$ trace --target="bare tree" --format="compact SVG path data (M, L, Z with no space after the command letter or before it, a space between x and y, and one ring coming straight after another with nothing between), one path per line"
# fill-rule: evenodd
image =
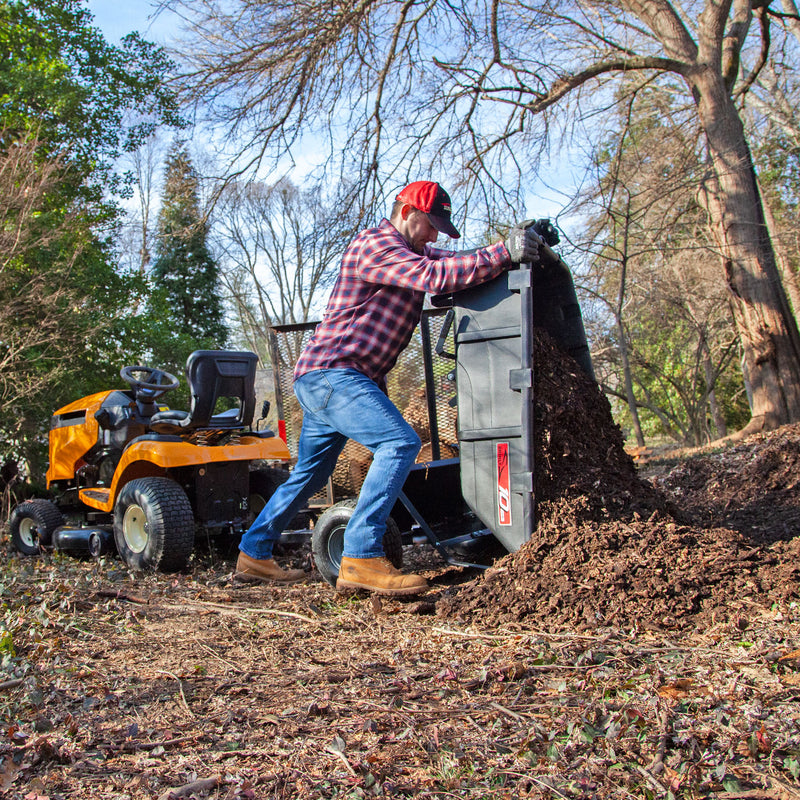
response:
M714 231L720 269L724 271L753 386L753 429L800 419L800 338L782 286L766 227L750 152L735 99L738 90L748 90L740 69L750 39L761 39L749 75L757 74L769 45L764 22L773 13L768 4L753 5L747 0L701 0L683 6L663 0L573 1L532 6L519 0L493 0L487 4L372 0L313 0L300 6L286 0L236 0L223 8L213 0L171 0L193 22L195 34L184 54L188 83L214 116L248 144L254 161L284 152L309 132L326 136L332 153L343 152L341 163L364 187L362 206L373 190L427 163L442 169L442 156L450 183L476 184L487 198L499 193L512 203L520 196L504 194L515 176L525 183L535 167L552 126L592 114L617 101L608 81L635 73L650 81L668 80L694 110L711 158L702 200Z
M759 180L759 189L763 198L765 217L774 246L782 279L796 316L800 311L800 236L797 229L797 206L800 194L797 178L797 161L800 150L800 78L797 69L797 50L800 45L800 14L794 0L782 0L782 12L772 12L780 15L785 25L771 25L768 17L763 19L764 36L770 38L770 54L759 74L748 73L746 80L750 87L744 98L745 119L750 140L753 144L759 168L767 174Z
M11 410L26 399L37 395L55 376L61 365L54 359L50 373L26 369L26 354L38 351L40 362L46 362L53 345L69 335L69 319L64 318L63 309L74 293L70 280L70 266L78 255L75 251L66 255L66 263L53 266L47 273L26 267L26 258L36 250L42 250L59 240L71 223L71 215L62 218L60 226L42 224L45 199L67 172L63 159L56 155L50 160L41 160L39 143L35 136L19 140L4 130L0 135L3 146L0 150L0 301L0 414L8 419L12 417Z
M695 198L700 164L695 130L673 114L669 97L660 91L647 88L627 93L626 112L619 121L620 128L598 144L595 156L596 178L577 206L588 221L582 239L574 243L590 267L580 282L584 290L603 304L610 319L608 330L596 338L607 345L595 354L595 364L605 390L627 403L637 444L645 444L638 411L646 407L673 436L695 444L726 435L726 423L716 395L716 379L730 364L733 355L724 283L718 271L708 269L709 256L714 260ZM672 350L673 356L661 362L653 353ZM707 419L710 410L714 434L709 431ZM652 386L661 385L660 401Z
M155 234L155 211L161 187L164 165L169 146L157 132L150 136L142 146L125 157L130 166L134 180L133 193L136 206L128 212L128 220L129 260L141 276L148 273L152 259L153 241Z
M339 216L335 197L327 200L320 190L301 190L286 178L272 185L256 182L237 182L228 184L221 194L214 210L215 247L222 265L222 278L242 331L250 347L264 357L272 325L304 322L320 312L335 277L340 257L353 233L352 223Z

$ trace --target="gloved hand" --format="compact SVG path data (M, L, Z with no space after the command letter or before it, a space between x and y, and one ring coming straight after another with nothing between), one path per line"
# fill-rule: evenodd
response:
M551 247L554 247L560 243L560 236L558 231L548 218L543 218L536 221L533 226L535 231L540 235L545 243Z
M539 249L543 241L533 228L535 220L527 220L515 225L509 232L505 245L511 257L512 263L523 263L538 262L540 258Z

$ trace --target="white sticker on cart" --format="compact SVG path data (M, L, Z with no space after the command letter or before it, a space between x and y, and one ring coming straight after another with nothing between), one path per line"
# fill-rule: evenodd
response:
M498 503L498 522L500 526L512 526L509 460L509 446L508 442L498 442L496 447L497 461L497 481Z

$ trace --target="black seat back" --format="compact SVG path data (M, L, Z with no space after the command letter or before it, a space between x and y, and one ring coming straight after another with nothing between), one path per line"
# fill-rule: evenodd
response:
M256 404L255 389L255 377L258 360L257 354L246 351L223 351L199 350L192 353L187 360L186 373L191 397L188 427L192 429L203 428L221 429L246 427L252 423ZM238 408L214 415L214 411L218 401L224 397L238 400Z

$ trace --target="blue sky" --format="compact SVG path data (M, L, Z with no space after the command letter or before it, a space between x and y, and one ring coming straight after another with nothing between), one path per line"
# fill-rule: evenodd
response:
M164 11L156 15L155 5L147 0L88 0L86 6L94 17L94 24L102 31L109 42L117 43L121 37L133 31L139 31L143 37L160 44L164 43L177 31L178 21L175 15Z

